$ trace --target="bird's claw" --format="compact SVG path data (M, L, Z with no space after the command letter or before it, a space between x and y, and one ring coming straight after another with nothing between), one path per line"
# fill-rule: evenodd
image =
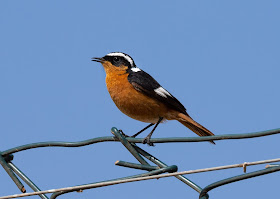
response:
M127 135L126 135L120 128L119 132L125 137L131 137Z
M145 137L142 143L145 144L149 145L150 146L156 146L154 144L150 142L150 137L146 137L146 139Z
M148 135L146 138L144 138L143 142L141 143L146 144L150 146L156 146L154 144L150 142L150 138L151 139ZM136 136L130 136L126 135L120 128L119 132L125 137L130 137L134 138Z

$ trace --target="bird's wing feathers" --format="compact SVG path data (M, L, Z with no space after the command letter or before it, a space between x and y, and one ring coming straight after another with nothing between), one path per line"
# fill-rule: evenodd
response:
M141 70L142 71L135 72L131 71L128 76L128 80L136 90L165 104L171 108L183 113L186 113L186 108L172 95L159 84L155 79L145 72Z

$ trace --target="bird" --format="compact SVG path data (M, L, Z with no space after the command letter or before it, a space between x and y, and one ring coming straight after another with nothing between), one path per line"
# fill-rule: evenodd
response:
M195 133L199 136L213 136L214 134L206 128L192 119L183 105L169 92L164 88L150 75L141 69L137 67L131 56L122 52L112 52L102 57L93 57L91 60L102 64L105 70L106 76L106 86L111 97L115 104L122 113L136 120L150 124L137 133L129 137L135 137L152 126L155 125L150 133L144 138L143 143L151 146L155 146L150 140L153 133L159 124L166 120L176 120ZM212 140L211 143L215 144Z

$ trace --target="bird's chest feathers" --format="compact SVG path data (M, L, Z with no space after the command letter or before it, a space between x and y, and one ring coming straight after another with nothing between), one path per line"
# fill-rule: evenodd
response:
M114 73L114 74L107 73L106 78L106 85L112 99L118 108L125 114L135 119L140 121L152 123L156 123L159 117L165 117L164 113L167 111L167 107L162 103L156 100L151 98L140 92L135 89L127 79L128 74L123 72L118 74Z
M121 72L117 74L107 74L106 77L106 82L107 88L111 96L111 97L116 104L117 106L122 104L123 103L127 103L129 97L134 94L131 92L136 92L136 91L133 87L128 81L127 76L128 78L128 73Z

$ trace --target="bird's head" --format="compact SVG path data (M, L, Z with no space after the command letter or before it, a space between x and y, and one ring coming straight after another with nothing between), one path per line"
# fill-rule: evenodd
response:
M137 68L132 58L128 55L124 53L120 52L112 52L100 58L96 57L92 58L92 61L100 62L103 66L107 74L111 72L119 72L126 71L129 69Z

